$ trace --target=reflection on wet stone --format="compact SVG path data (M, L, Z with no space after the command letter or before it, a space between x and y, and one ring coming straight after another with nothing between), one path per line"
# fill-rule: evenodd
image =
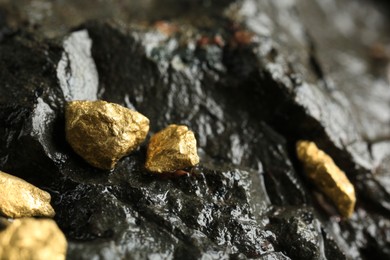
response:
M386 49L390 46L388 18L376 4L385 0L272 1L232 0L221 1L131 0L93 1L3 0L0 7L0 72L0 169L18 176L51 193L57 223L67 236L69 245L67 255L68 259L189 259L253 258L268 259L390 259L389 240L385 233L390 227L389 157L389 81L386 60L370 55L370 46L378 42ZM147 141L128 155L116 149L104 149L104 155L95 149L91 157L100 158L94 165L108 169L114 167L111 172L101 172L81 162L66 141L64 130L64 113L67 101L101 99L135 108L149 118L151 131L155 133L173 123L187 125L196 135L201 165L176 178L161 174L158 178L145 169L147 158ZM350 218L329 216L317 207L299 162L295 160L295 142L302 139L315 140L353 181L359 204ZM118 137L122 127L105 127L94 119L90 123L108 131L97 135L99 141ZM88 139L86 147L92 142L84 133L77 143L81 144ZM353 199L345 199L351 203L345 208L352 208ZM106 114L99 119L112 118ZM353 210L345 209L344 216Z

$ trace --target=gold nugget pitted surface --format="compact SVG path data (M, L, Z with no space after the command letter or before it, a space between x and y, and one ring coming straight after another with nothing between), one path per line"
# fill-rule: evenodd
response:
M7 226L4 230L0 231L0 259L15 260L40 260L45 259L60 260L64 260L66 256L67 244L66 238L53 220L46 219L23 218L15 220Z
M197 145L194 133L185 126L172 124L152 136L149 143L147 152L146 169L152 172L160 173L169 172L173 172L187 167L194 166L199 163L199 158L197 152Z
M308 177L315 183L318 188L330 198L338 209L341 215L345 217L350 217L354 210L356 199L354 187L348 179L343 171L339 169L330 156L329 156L317 147L315 143L307 141L299 141L296 146L299 160L303 163L304 169Z
M145 139L149 130L149 119L137 112L116 104L110 103L103 101L72 101L67 104L65 115L66 121L66 138L76 153L86 160L90 164L95 167L108 170L113 169L119 160L137 148Z
M49 193L38 188L19 178L0 171L0 214L6 217L12 218L29 217L35 216L52 217L56 214L50 203L51 197Z

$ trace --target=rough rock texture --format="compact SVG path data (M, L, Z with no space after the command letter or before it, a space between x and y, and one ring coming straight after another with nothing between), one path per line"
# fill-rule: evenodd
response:
M390 171L390 120L389 60L386 52L390 44L390 22L387 17L388 1L320 0L257 1L253 0L118 1L89 3L85 1L35 1L17 0L1 2L0 11L0 169L17 175L51 193L57 214L55 219L69 240L68 259L160 258L191 259L207 258L312 259L390 259ZM114 171L107 173L95 169L76 156L65 141L64 108L66 101L78 96L114 102L139 111L150 119L152 134L172 123L187 125L196 135L201 165L190 175L173 178L152 175L144 170L146 147L121 160ZM335 161L353 183L357 197L355 212L350 219L342 219L326 199L306 179L295 155L295 142L302 139L313 141Z
M172 172L196 165L199 163L199 157L197 153L197 144L194 133L185 126L172 124L155 134L151 137L147 149L147 154L145 166L146 169L152 172L162 173L167 172Z
M5 173L0 171L0 214L5 217L13 218L30 217L54 217L55 213L54 210L50 204L51 198L49 193L38 188L17 177Z
M136 149L145 139L149 130L149 121L146 117L139 113L119 105L99 100L100 101L71 101L67 103L65 113L65 129L66 139L77 154L78 154L94 167L108 170L113 169L120 159Z
M3 259L15 260L22 259L45 259L62 260L66 258L67 242L64 235L53 220L45 219L22 218L22 219L15 220L11 223L8 223L4 230L0 231L0 258Z

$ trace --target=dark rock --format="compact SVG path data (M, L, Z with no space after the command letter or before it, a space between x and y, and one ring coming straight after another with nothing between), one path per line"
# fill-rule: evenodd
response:
M110 175L107 184L69 184L61 191L58 200L57 220L71 239L89 241L80 247L77 242L71 242L69 256L88 259L97 254L106 254L112 258L122 258L128 255L135 255L142 253L145 257L154 254L177 256L193 250L192 257L197 258L203 255L234 255L241 254L248 257L256 257L273 250L272 244L275 238L272 232L266 230L261 222L256 221L254 214L264 215L264 210L268 206L265 187L257 184L261 184L261 175L255 172L210 170L204 168L194 169L191 175L168 179L145 173L131 162L138 157L126 158ZM111 241L111 248L118 248L110 252L105 252L107 239ZM249 197L250 189L255 189L263 195ZM123 249L123 243L129 244Z
M345 256L341 253L337 247L327 236L324 232L320 222L314 215L310 209L300 208L289 208L288 207L281 209L276 209L270 218L270 227L280 239L278 246L284 249L286 254L294 259L345 259Z
M373 55L371 46L389 46L389 21L377 8L376 1L272 1L166 1L116 1L93 3L72 0L64 2L15 0L0 3L0 169L19 176L51 193L57 214L55 219L69 240L68 258L72 259L113 258L136 259L156 258L195 259L248 258L271 259L354 259L389 258L390 174L389 170L390 97L387 53L377 50ZM77 156L66 143L64 133L64 102L74 99L104 99L139 111L150 119L152 134L172 123L188 125L197 137L202 165L191 170L189 175L163 178L147 173L144 168L146 147L121 160L113 172L94 169ZM354 183L358 199L355 213L350 220L342 219L317 196L313 186L307 182L294 155L295 142L300 139L312 140L332 157ZM170 22L162 27L160 19Z
M40 42L28 34L19 34L5 39L1 42L0 59L1 66L0 111L0 119L1 123L0 130L0 144L1 148L0 155L1 169L24 178L29 182L38 183L37 178L43 182L57 178L55 165L56 155L52 153L55 140L54 132L56 127L54 123L62 106L62 92L56 87L57 83L55 67L58 60L60 51L56 46L46 42Z

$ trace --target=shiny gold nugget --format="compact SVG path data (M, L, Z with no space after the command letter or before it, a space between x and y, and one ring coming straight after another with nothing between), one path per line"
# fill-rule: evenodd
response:
M307 175L317 186L317 187L331 199L338 209L342 216L346 217L350 217L353 213L356 200L354 187L348 179L343 171L337 167L331 157L318 148L315 143L307 141L299 141L296 146L299 160L303 163L304 169Z
M24 218L15 220L7 226L5 230L0 231L0 259L17 260L39 260L43 259L62 260L66 258L67 243L65 237L54 221L50 219L42 219Z
M152 172L162 173L165 172L173 172L187 167L194 166L199 163L199 158L197 152L197 146L195 137L193 132L189 130L186 126L172 124L151 137L147 152L146 169Z
M110 103L103 101L72 101L67 104L65 116L66 120L66 138L76 153L86 160L90 164L95 167L103 169L113 169L119 160L137 148L145 139L149 130L149 119L137 112L116 104Z
M55 214L54 210L50 204L51 197L50 194L34 186L19 178L0 171L0 214L6 217L12 218L29 217L36 216L53 217Z

